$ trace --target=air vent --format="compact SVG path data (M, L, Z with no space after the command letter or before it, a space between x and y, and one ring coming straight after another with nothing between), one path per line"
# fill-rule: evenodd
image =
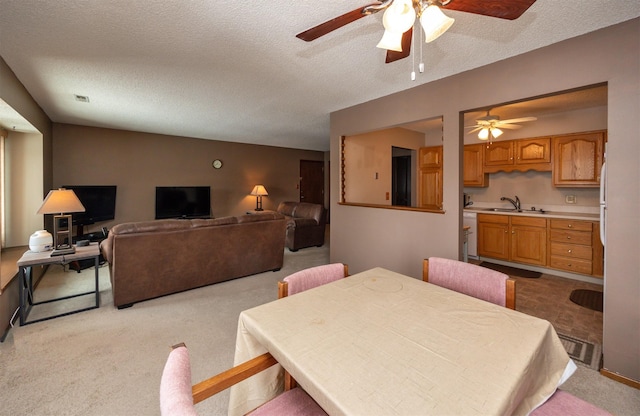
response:
M91 102L90 101L88 96L76 95L75 96L76 101L87 103Z

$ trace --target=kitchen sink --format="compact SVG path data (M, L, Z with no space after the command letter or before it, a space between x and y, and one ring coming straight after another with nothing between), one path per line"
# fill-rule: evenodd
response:
M508 213L513 213L534 214L544 214L547 212L543 210L518 210L514 208L472 208L470 209L481 211L501 212Z

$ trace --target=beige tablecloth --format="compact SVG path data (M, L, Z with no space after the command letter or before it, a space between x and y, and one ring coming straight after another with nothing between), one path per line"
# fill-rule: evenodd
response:
M552 394L558 385L574 371L575 367L549 322L479 300L430 284L380 268L376 268L332 283L242 312L239 319L235 360L237 364L268 351L330 415L368 415L488 415L527 414ZM276 367L232 388L229 409L229 415L242 414L274 396L282 389L281 368Z

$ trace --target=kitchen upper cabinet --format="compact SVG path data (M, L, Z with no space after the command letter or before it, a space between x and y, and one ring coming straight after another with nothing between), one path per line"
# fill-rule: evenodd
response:
M532 265L545 266L547 261L547 222L545 218L517 216L478 214L478 254L482 256Z
M533 170L538 171L551 171L551 140L548 136L539 138L494 142L484 147L484 173L492 173L502 171L508 172Z
M485 171L489 170L497 171L500 169L491 169L491 167L500 167L513 165L514 161L513 162L514 152L513 141L503 141L497 142L490 143L483 147L484 149L484 161Z
M429 209L442 210L443 190L443 165L442 161L443 151L443 146L419 148L419 207Z
M477 143L479 144L465 145L464 147L463 170L463 175L464 187L487 187L489 184L488 174L484 172L484 147L487 146L483 143Z
M600 183L600 170L603 162L604 152L605 132L601 132L582 133L553 137L554 166L553 171L553 184L557 187L599 187Z

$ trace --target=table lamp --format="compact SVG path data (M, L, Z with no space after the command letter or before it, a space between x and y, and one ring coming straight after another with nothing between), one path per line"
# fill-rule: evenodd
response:
M86 210L72 189L58 188L60 189L50 191L44 200L42 205L36 214L54 214L54 232L53 237L54 249L51 254L51 256L71 254L76 252L72 244L72 216L64 213L83 212Z
M256 201L256 207L255 211L263 211L262 204L262 196L267 196L268 192L267 191L263 185L255 185L253 189L250 194L251 195L256 196L257 200Z

